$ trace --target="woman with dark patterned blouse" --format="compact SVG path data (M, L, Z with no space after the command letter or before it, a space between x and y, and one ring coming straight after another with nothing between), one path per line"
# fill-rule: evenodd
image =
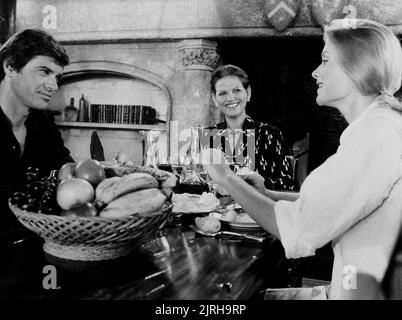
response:
M215 105L224 114L225 120L208 128L211 134L210 143L213 148L219 148L223 151L230 162L236 164L247 164L265 178L265 187L272 190L293 190L295 188L290 165L286 158L282 147L283 139L281 131L277 128L268 124L254 121L247 115L245 110L247 102L250 101L251 91L247 73L239 67L232 65L225 65L216 69L213 73L211 79L211 83L212 97Z

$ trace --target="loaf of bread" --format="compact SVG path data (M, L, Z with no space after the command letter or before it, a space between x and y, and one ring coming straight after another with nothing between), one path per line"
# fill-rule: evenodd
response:
M160 182L160 188L174 188L177 184L177 180L176 176L172 173L167 171L149 167L130 165L119 165L117 166L105 167L105 171L108 177L119 176L121 177L133 173L145 173L151 175Z
M159 189L155 188L146 189L129 193L114 200L107 205L105 209L100 212L100 217L117 218L133 215L140 215L147 216L150 214L159 213L158 211L162 208L165 202L166 197Z
M114 177L103 180L97 187L95 191L96 197L96 201L99 201L105 204L107 204L120 197L124 195L138 190L154 188L158 188L159 184L157 180L152 176L148 174L144 173L133 173L120 177Z

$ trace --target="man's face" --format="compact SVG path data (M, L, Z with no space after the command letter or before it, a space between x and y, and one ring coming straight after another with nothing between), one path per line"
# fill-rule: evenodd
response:
M10 72L11 80L11 89L13 92L16 102L24 106L36 109L46 109L51 98L58 88L58 84L57 83L62 74L63 68L55 62L53 58L46 56L37 56L33 58L18 72L14 70Z

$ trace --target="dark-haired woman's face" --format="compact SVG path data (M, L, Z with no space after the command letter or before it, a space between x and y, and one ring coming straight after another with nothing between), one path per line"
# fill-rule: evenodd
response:
M247 102L249 101L251 96L251 92L250 88L245 89L240 79L236 76L225 76L217 81L215 87L215 93L213 96L213 100L217 108L218 108L223 112L226 117L235 118L245 115L245 110Z

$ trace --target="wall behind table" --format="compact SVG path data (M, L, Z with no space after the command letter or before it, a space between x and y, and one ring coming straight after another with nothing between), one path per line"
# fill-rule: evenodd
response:
M243 27L245 33L247 28L266 28L269 24L264 8L266 0L138 0L134 1L122 0L89 0L85 1L77 0L18 0L17 5L17 30L29 27L36 27L41 26L43 22L51 27L55 27L53 31L59 34L61 39L74 38L75 40L101 37L116 33L118 37L133 36L137 38L187 38L224 36ZM294 26L310 26L315 24L310 14L310 7L309 0L302 0L300 9L294 21ZM57 21L49 21L52 15L56 17Z
M90 150L91 136L93 131L97 131L104 150L105 159L108 160L114 158L119 151L127 154L132 161L136 164L142 165L142 154L143 154L141 141L142 137L137 131L100 130L92 129L60 128L60 130L66 146L71 151L71 155L76 162L86 158L90 158Z
M53 110L63 111L64 107L69 103L72 96L75 100L75 107L79 106L79 99L83 93L89 104L146 105L156 108L157 118L168 122L170 105L170 99L157 83L151 82L153 76L165 79L160 74L169 77L173 64L171 51L176 48L175 44L157 43L135 44L120 43L105 45L101 44L91 45L84 44L76 45L66 45L72 63L64 69L69 76L62 81L60 88L52 98L49 107ZM96 129L104 146L106 159L114 158L119 150L126 153L133 162L141 164L142 153L141 136L138 131L124 131L117 128L113 130ZM63 136L73 155L76 160L89 157L89 148L92 129L74 129L62 127ZM150 75L150 81L140 78L143 74ZM165 134L163 142L165 150L167 142ZM89 64L94 61L97 66ZM78 69L75 73L70 70ZM83 69L76 68L82 65Z
M113 37L129 39L215 38L229 36L247 36L256 37L277 34L268 21L267 12L265 8L266 0L112 0L18 0L16 11L16 29L20 30L24 28L48 26L63 40L84 40L103 39ZM301 0L297 14L291 23L290 27L315 29L318 25L314 16L313 8L324 8L323 16L333 16L338 11L342 12L344 6L350 4L354 6L358 18L370 18L394 26L402 24L402 6L400 1L390 0L319 0ZM294 35L294 31L289 28L284 33L290 36ZM305 30L301 32L317 34L319 30Z

